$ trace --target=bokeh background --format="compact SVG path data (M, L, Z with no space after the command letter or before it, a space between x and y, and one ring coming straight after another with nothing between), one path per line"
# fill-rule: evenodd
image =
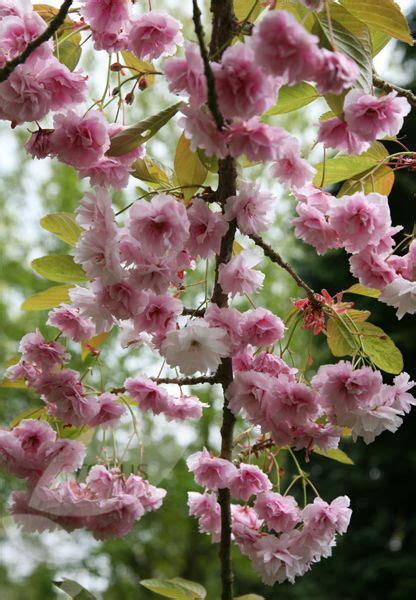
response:
M168 494L162 509L145 517L125 539L100 542L84 531L68 534L63 531L30 535L20 533L7 516L7 498L20 482L0 473L0 599L5 600L48 600L63 596L51 582L64 576L76 580L103 600L143 600L157 597L140 586L140 578L180 576L204 584L210 600L219 598L217 549L206 536L198 534L196 521L188 517L186 503L187 491L197 489L184 463L186 456L205 445L215 448L219 440L220 399L212 389L198 388L199 396L210 405L198 425L179 427L166 424L163 419L141 420L142 466L152 482L166 488ZM416 596L416 444L416 413L409 416L395 436L385 432L372 445L344 443L343 448L354 461L353 467L315 456L306 467L322 496L328 500L347 493L352 500L353 516L349 532L339 542L330 559L322 561L294 585L286 584L272 588L263 586L245 558L235 548L236 594L256 593L270 600L359 600L409 600ZM44 324L46 312L23 312L19 306L26 297L52 285L31 271L30 260L49 253L68 253L68 247L39 227L39 219L48 212L73 211L88 186L84 180L80 182L72 169L53 161L29 161L22 147L29 134L25 126L12 131L6 124L0 123L0 253L0 363L4 368L16 355L20 337L37 327L48 333ZM244 178L255 179L276 194L276 223L269 235L274 246L291 260L306 281L315 289L327 288L332 294L352 284L344 252L335 250L320 258L294 238L289 221L295 202L269 177L266 169L252 168L245 171ZM157 372L158 366L146 349L122 351L116 337L111 337L102 349L103 373L107 386L120 385L127 375ZM383 326L404 352L405 370L416 378L414 320L408 316L397 322L393 310L373 300L355 297L357 307L372 310L372 322ZM377 58L377 69L385 78L416 91L416 54L410 47L391 42ZM284 316L290 308L290 299L300 294L291 279L264 260L262 264L268 283L255 301ZM416 219L416 174L401 170L397 175L391 198L392 219L411 233ZM319 115L327 110L319 101L288 116L274 117L273 123L282 125L301 137L306 152L311 148ZM39 399L26 390L0 387L0 423L5 427L15 416L40 405ZM161 81L137 96L128 119L136 120L165 106L172 100ZM172 168L174 148L180 133L175 123L169 123L148 146L148 153L167 169ZM85 69L91 73L90 82L93 93L99 98L106 58L100 55L97 67L87 47L83 60ZM311 340L301 335L292 353L297 366L306 366ZM407 117L401 138L410 149L416 150L416 114ZM322 360L331 360L322 336L313 341L314 370ZM135 180L125 192L114 194L113 202L120 209L137 195ZM181 16L189 15L188 2L154 2L157 8L172 10ZM124 453L132 428L127 418L115 439L119 452ZM105 446L99 433L90 443L88 463L93 464ZM400 4L405 10L415 33L416 2L403 0ZM125 452L126 461L137 462L140 451L133 443ZM91 357L82 363L78 346L74 346L74 365L84 369L90 365ZM198 302L198 293L189 291L189 302ZM310 155L321 161L319 148Z

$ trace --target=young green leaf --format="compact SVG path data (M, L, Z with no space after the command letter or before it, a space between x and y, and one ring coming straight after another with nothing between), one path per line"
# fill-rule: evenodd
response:
M21 306L21 309L27 311L33 311L44 310L56 307L62 303L66 303L70 302L69 291L73 286L69 285L63 285L59 286L54 286L47 289L26 299Z
M204 182L207 175L207 169L202 162L197 152L192 152L189 141L182 133L178 141L174 161L174 166L175 172L179 185L183 188L182 192L186 200L192 197Z
M367 322L363 322L359 327L364 351L378 368L390 374L400 374L403 369L403 357L401 352L390 337L379 327Z
M406 17L403 14L398 4L393 0L341 0L342 5L353 15L368 26L413 46L413 40Z
M374 192L387 196L390 194L395 180L395 174L391 167L386 165L382 165L375 170L373 168L364 173L350 179L343 184L337 195L339 197L346 195L351 195L359 191L362 191L367 194Z
M133 150L154 136L165 124L169 122L180 109L183 103L179 102L158 113L141 121L135 125L128 127L112 137L110 147L106 154L109 156L120 156Z
M64 579L61 581L53 581L54 585L64 592L66 594L73 600L96 600L96 596L95 596L85 588L78 583L72 580L68 579Z
M372 298L377 298L382 294L379 290L363 286L362 285L357 283L353 285L344 292L347 293L352 293L354 294L366 296Z
M316 447L313 447L313 452L321 456L334 460L343 464L352 465L355 463L352 460L345 452L338 448L331 448L326 452L323 451Z
M165 172L155 161L146 158L144 159L137 159L133 164L131 174L133 177L150 184L153 188L164 187L162 188L168 187L170 183L168 175Z
M203 600L206 596L206 590L201 586L199 584L178 578L162 580L160 579L149 579L140 581L140 584L151 591L161 596L178 600Z
M65 283L66 282L71 282L88 281L88 278L80 265L76 264L73 257L69 255L48 255L32 260L31 265L32 269L42 276L52 281Z
M155 67L150 63L141 60L132 53L126 50L121 52L125 66L128 68L133 76L139 76L145 74L147 86L149 86L153 84L155 80L155 74L154 76Z
M379 142L375 142L369 150L359 155L340 155L326 161L325 168L323 162L316 165L317 172L314 178L314 185L321 185L324 171L325 175L323 185L328 185L349 179L356 175L365 173L369 169L375 166L387 157L388 153L384 146Z
M83 230L75 221L75 216L73 213L61 212L56 213L51 213L46 215L40 219L40 224L42 228L50 232L63 241L75 247L79 237Z
M259 15L263 9L260 1L250 0L234 0L234 10L235 16L238 21L246 20L248 15L250 15L249 22L253 23Z
M291 112L309 104L318 98L319 94L311 84L304 82L298 84L293 86L283 86L279 91L277 103L265 114L267 115L277 115Z

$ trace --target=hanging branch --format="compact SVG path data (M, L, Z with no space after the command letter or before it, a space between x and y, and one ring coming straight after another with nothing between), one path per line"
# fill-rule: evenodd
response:
M30 55L41 45L53 37L56 32L64 22L70 8L72 4L73 0L65 0L56 15L49 23L46 29L36 38L27 44L26 48L24 49L22 53L7 63L0 71L0 82L5 82L18 65L23 64Z
M211 113L219 130L222 130L224 126L224 119L218 107L218 101L215 88L215 79L211 68L207 49L205 45L204 36L204 32L201 21L201 12L198 5L197 0L193 0L193 20L196 34L198 39L201 55L204 65L204 70L207 86L207 103Z
M300 287L304 289L311 303L320 307L321 303L313 289L304 281L301 278L285 260L281 257L279 253L274 250L266 243L265 243L261 237L255 234L248 235L257 245L263 249L265 255L271 260L282 268L287 271L297 284Z
M216 374L210 376L189 377L177 378L170 378L150 377L149 379L154 382L158 384L172 384L182 386L189 385L189 386L207 383L212 384L218 383ZM110 393L117 394L122 394L126 392L126 387L119 387L117 388L112 388Z
M393 91L397 92L398 96L404 97L408 100L411 105L416 107L416 95L410 90L405 89L398 86L389 82L387 82L380 78L375 74L373 74L373 84L377 87L389 93Z

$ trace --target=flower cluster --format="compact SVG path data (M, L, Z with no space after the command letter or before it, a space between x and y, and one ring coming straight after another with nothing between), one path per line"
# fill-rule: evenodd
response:
M73 473L81 467L85 456L85 447L79 442L63 439L57 440L55 431L46 422L34 420L24 420L11 430L0 430L0 463L2 467L15 476L25 480L27 484L27 490L13 492L11 498L11 512L14 518L25 530L34 531L52 530L58 526L70 531L81 527L89 530L99 539L125 536L145 513L160 508L166 493L163 489L153 486L141 476L132 474L127 479L118 468L108 469L101 465L95 465L90 470L85 483L79 483L74 480L57 483L54 478L61 473Z
M221 533L221 512L217 497L218 489L229 487L232 498L236 500L243 500L246 505L231 503L231 516L232 538L243 553L249 557L255 570L261 575L263 581L269 585L287 580L293 583L296 577L305 574L310 568L311 564L331 555L332 548L336 543L336 534L344 534L348 527L351 515L347 496L336 498L330 505L319 497L301 510L293 496L273 492L270 480L257 465L241 463L237 467L228 461L213 456L205 449L190 456L187 462L189 470L194 473L196 482L205 488L204 493L188 492L189 514L198 518L200 532L210 534L213 542L218 541ZM254 498L252 507L246 503Z

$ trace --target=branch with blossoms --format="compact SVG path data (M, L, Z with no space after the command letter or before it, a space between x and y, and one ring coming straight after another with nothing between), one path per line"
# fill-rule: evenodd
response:
M73 1L74 0L65 0L54 18L50 22L43 32L29 42L21 53L6 63L0 70L0 83L6 81L11 74L19 65L24 64L28 57L38 49L43 44L54 37L59 28L63 25Z
M344 292L368 295L396 308L398 318L416 312L416 242L412 233L397 241L385 190L399 169L415 170L415 153L408 150L389 155L382 142L398 135L414 100L406 91L377 80L384 93L373 93L370 55L349 27L358 17L341 22L349 41L336 47L342 37L330 3L319 0L296 0L301 14L310 9L315 15L300 22L273 2L252 3L249 14L238 0L211 0L212 39L205 41L203 14L194 0L192 21L198 43L184 42L181 22L164 12L143 9L123 0L85 0L70 13L82 18L83 27L67 24L81 55L85 43L110 55L101 100L89 98L88 76L45 38L51 32L39 14L22 3L0 0L0 65L12 69L0 86L0 118L16 126L29 123L38 125L24 146L33 159L50 157L71 167L91 184L73 215L53 213L42 220L42 226L73 246L73 255L41 257L32 263L42 276L66 276L71 284L67 296L56 298L62 289L45 290L40 304L51 306L46 324L59 332L49 340L37 330L22 337L19 361L8 369L7 378L34 391L41 403L31 417L22 416L0 432L0 466L25 482L25 488L11 495L11 513L18 524L39 528L88 529L96 538L124 537L147 512L161 508L166 491L147 481L140 467L127 478L119 465L134 439L141 449L139 421L143 414L161 415L168 421L191 423L201 418L206 406L191 389L201 384L221 385L223 396L220 450L203 449L187 457L187 467L202 490L188 492L189 513L219 547L221 600L233 600L232 546L238 547L267 585L295 580L330 553L338 537L347 531L351 514L347 495L325 502L301 464L316 451L330 458L339 453L343 431L369 444L384 431L395 432L416 401L410 393L415 384L403 370L401 352L381 328L369 322L370 311L357 310L340 292L314 291L266 240L277 198L241 174L246 165L267 164L274 179L295 199L294 235L322 255L331 249L344 249L357 284ZM256 253L239 247L240 236L248 236L268 259L286 271L307 296L294 301L286 321L251 298L267 283ZM323 115L315 132L325 160L312 167L298 138L269 118L308 101L310 87L337 112ZM107 383L104 348L112 330L120 335L112 340L131 354L145 344L161 362L157 377L138 373L124 381ZM115 447L109 460L103 432L101 454L83 482L59 478L60 473L74 474L81 466L87 449L81 442L61 435L69 430L74 438L86 431L112 430L128 418L133 432L121 458ZM130 122L135 96L152 86L154 74L163 75L168 91L183 99L135 124ZM177 114L180 133L171 174L151 156L151 139ZM317 365L295 345L302 320L305 337L326 343L338 362ZM112 201L113 191L126 188L132 175L151 188L116 213ZM70 367L73 352L79 343L87 365L82 374ZM337 197L324 187L326 182L343 184ZM24 308L38 307L39 296L26 299ZM278 462L283 451L289 460L283 471ZM243 298L250 300L251 309L240 310ZM209 169L216 185L205 185ZM395 377L385 384L382 370ZM360 62L350 48L366 55ZM400 39L411 39L405 28Z

